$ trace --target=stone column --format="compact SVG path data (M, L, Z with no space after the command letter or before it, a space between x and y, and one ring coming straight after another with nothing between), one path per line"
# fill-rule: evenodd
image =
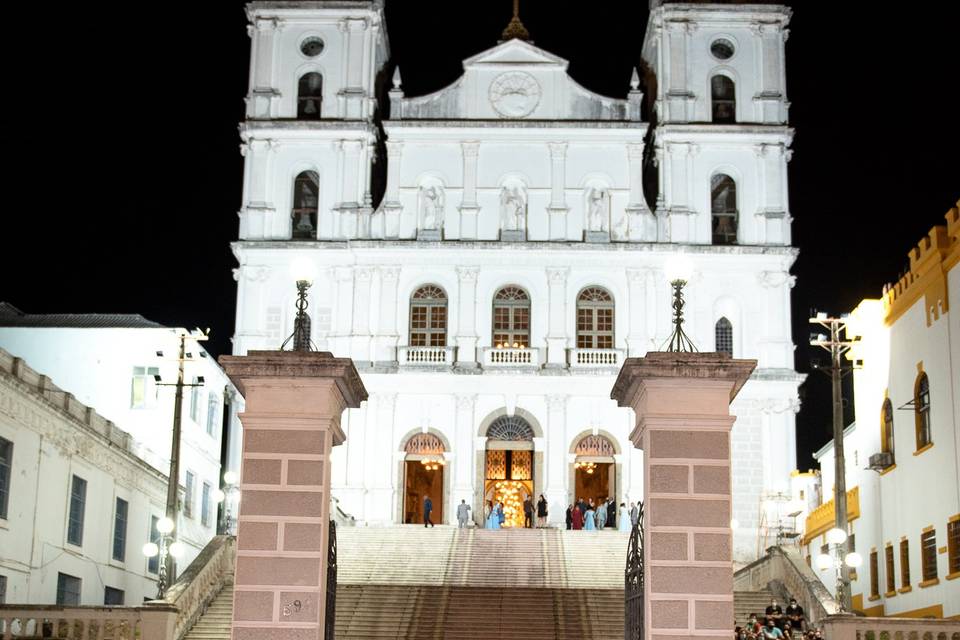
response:
M551 394L546 397L548 413L547 458L547 478L545 496L548 502L549 523L564 526L565 522L565 507L573 501L568 493L567 480L569 465L567 459L567 431L566 426L567 406L569 397L565 394ZM572 493L572 487L568 490Z
M645 312L645 289L646 277L648 269L644 268L627 268L626 272L628 284L628 305L629 313L628 318L629 328L626 340L629 357L638 357L644 354L650 346L647 337L650 333Z
M445 505L445 509L452 507L450 522L455 522L456 506L464 499L473 509L473 477L472 473L474 430L474 414L477 394L456 394L456 428L453 446L456 457L454 464L454 482L450 505Z
M399 237L400 223L400 215L402 211L402 206L400 200L400 177L403 143L387 141L387 185L382 209L383 215L383 229L378 231L382 233L382 237L389 239L395 239Z
M353 239L358 237L359 228L358 211L362 198L360 191L360 177L356 171L361 158L362 144L360 140L341 140L340 145L340 181L342 192L338 208L340 215L340 224L339 237L345 239Z
M371 350L371 331L370 310L372 277L375 267L357 266L354 270L355 279L353 325L350 354L356 361L368 362L372 361Z
M549 143L551 163L551 193L550 204L548 208L549 224L549 239L555 241L564 241L567 237L567 215L569 210L565 198L566 175L565 171L567 144L560 142Z
M670 637L721 640L727 637L734 617L731 533L731 468L730 433L735 420L728 407L756 366L756 360L734 360L725 354L651 352L644 357L627 359L610 394L621 406L634 408L637 421L629 439L644 452L645 544L643 550L645 581L645 640Z
M368 395L352 362L325 352L293 352L255 351L246 356L221 356L220 362L245 399L245 412L240 416L244 428L241 488L243 495L239 513L232 640L321 640L324 636L326 582L330 511L330 456L332 448L345 440L340 425L341 414L347 407L359 407Z
M478 238L478 217L480 209L477 199L477 176L478 159L480 143L473 141L462 143L463 167L463 188L462 201L459 209L460 213L460 240L474 240Z
M567 346L566 323L566 284L569 268L563 267L551 267L546 269L549 288L549 300L546 367L551 368L562 368L567 366L566 350Z
M378 267L380 277L380 291L378 323L374 340L374 362L383 364L396 362L399 337L397 325L398 305L398 278L400 271L400 266L382 266Z
M250 138L241 147L241 153L245 158L245 185L246 194L245 203L241 213L244 239L256 240L273 238L273 229L275 225L276 211L268 187L268 178L272 163L274 145L273 140Z
M251 91L247 99L247 116L256 119L267 119L273 117L272 101L280 96L279 91L273 86L273 78L275 51L278 38L276 34L280 26L279 20L275 18L257 18L254 24L248 25L248 34L252 40L252 51L251 55L254 63Z
M456 368L473 369L478 368L477 351L478 336L476 329L476 288L479 266L460 266L456 268L459 279L459 294L458 323L456 339L457 352L456 359Z

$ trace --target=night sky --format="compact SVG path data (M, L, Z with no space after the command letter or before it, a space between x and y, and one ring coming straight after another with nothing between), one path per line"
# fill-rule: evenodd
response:
M211 352L229 352L235 305L234 261L227 244L236 237L243 175L237 125L243 117L250 51L242 2L222 1L172 5L133 2L116 5L21 3L6 9L7 194L3 232L6 255L0 298L28 312L134 312L171 326L212 327ZM788 92L796 135L790 171L794 245L802 252L794 268L793 312L798 371L806 372L817 353L806 345L808 309L848 312L864 297L878 297L883 283L895 280L907 263L906 253L960 197L960 65L956 40L958 3L932 5L834 2L797 0L787 48ZM647 15L646 0L522 0L521 15L536 45L570 60L569 74L590 90L616 97L625 97L632 68L639 62ZM387 0L387 21L393 61L401 66L407 96L441 89L461 75L461 60L495 45L510 16L512 0ZM810 454L830 438L829 382L815 373L802 389L804 407L798 418L798 467L813 466Z

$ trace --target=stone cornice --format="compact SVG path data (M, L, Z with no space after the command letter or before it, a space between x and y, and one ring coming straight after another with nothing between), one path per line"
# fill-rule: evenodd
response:
M648 126L646 122L606 120L552 120L512 119L505 120L483 119L404 119L402 120L384 120L384 126L388 131L392 128L417 129L434 129L438 128L449 129L502 129L525 130L556 129L582 129L599 130L612 129L621 131L626 130L634 130L642 134L647 130Z
M628 358L621 369L610 395L621 406L632 406L637 386L645 379L659 378L719 380L728 381L731 385L730 398L732 402L757 365L757 360L733 359L726 354L716 353L649 352L643 358Z
M367 400L368 394L351 359L347 358L337 358L328 352L311 352L251 351L245 356L221 356L219 361L241 393L246 395L245 386L251 380L270 378L285 379L301 378L328 379L334 380L346 406L352 408L358 408L361 402Z

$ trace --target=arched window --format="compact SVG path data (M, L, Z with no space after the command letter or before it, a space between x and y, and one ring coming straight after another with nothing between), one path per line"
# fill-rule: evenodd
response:
M888 399L885 399L882 406L881 419L881 452L891 453L891 464L895 461L894 454L895 450L894 445L894 419L892 402Z
M914 401L915 418L916 424L916 439L917 451L932 443L931 436L930 399L929 381L926 373L921 372L917 379L915 386Z
M712 240L714 245L725 245L736 244L737 240L738 212L737 207L737 190L736 183L730 176L723 174L715 174L711 180Z
M733 328L731 323L726 317L722 317L715 323L715 351L718 353L724 353L733 357Z
M323 79L321 74L316 72L310 72L302 76L299 81L298 86L297 119L304 120L317 120L321 118L322 95Z
M404 449L407 454L420 455L441 455L445 452L445 448L439 437L433 434L427 433L421 433L415 435L409 439Z
M578 349L614 349L614 302L611 296L605 289L598 287L588 287L581 292L577 300L577 326L576 343Z
M712 112L712 121L715 123L736 123L736 108L735 85L734 81L727 76L718 74L712 77L711 82Z
M612 442L604 436L600 435L589 435L581 439L576 448L575 452L578 456L611 457L617 454L616 449Z
M530 300L526 291L519 287L511 285L504 287L497 292L494 298L493 309L493 345L498 348L525 348L529 346L530 324Z
M510 416L503 415L496 419L487 429L486 437L493 440L508 441L532 441L535 435L533 429L529 423L521 417L516 415Z
M429 347L444 347L447 343L447 298L444 291L435 285L425 285L414 292L411 298L410 309L410 346Z
M297 239L316 239L317 235L318 205L319 201L319 175L313 171L304 171L295 178L292 215L292 238Z

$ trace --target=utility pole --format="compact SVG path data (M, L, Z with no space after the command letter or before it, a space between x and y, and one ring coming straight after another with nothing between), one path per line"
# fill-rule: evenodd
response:
M822 334L811 334L810 345L819 346L830 352L831 360L829 370L832 386L833 431L835 474L834 487L835 527L847 534L847 495L845 479L845 463L843 433L843 414L842 377L853 368L843 367L842 357L856 341L841 339L841 333L846 333L846 314L840 318L828 317L827 313L819 312L808 321L812 324L817 324L829 331L829 336ZM848 612L852 609L850 567L843 563L838 573L837 598L840 603L842 611ZM849 551L848 542L844 541L840 546L840 557L845 557ZM819 365L814 364L814 369L823 370Z
M209 328L206 332L196 331L192 333L182 332L179 335L177 383L173 384L159 384L158 386L175 386L174 411L170 459L165 513L166 517L176 525L172 535L178 539L178 529L179 521L177 516L178 506L180 456L182 420L183 391L185 387L192 387L203 386L204 382L203 377L198 377L198 383L185 384L185 364L188 360L192 360L192 353L186 352L187 340L204 341L208 339ZM175 560L172 554L167 554L162 560L164 564L162 570L166 574L160 578L169 586L176 580L175 570ZM161 357L163 352L157 352Z

